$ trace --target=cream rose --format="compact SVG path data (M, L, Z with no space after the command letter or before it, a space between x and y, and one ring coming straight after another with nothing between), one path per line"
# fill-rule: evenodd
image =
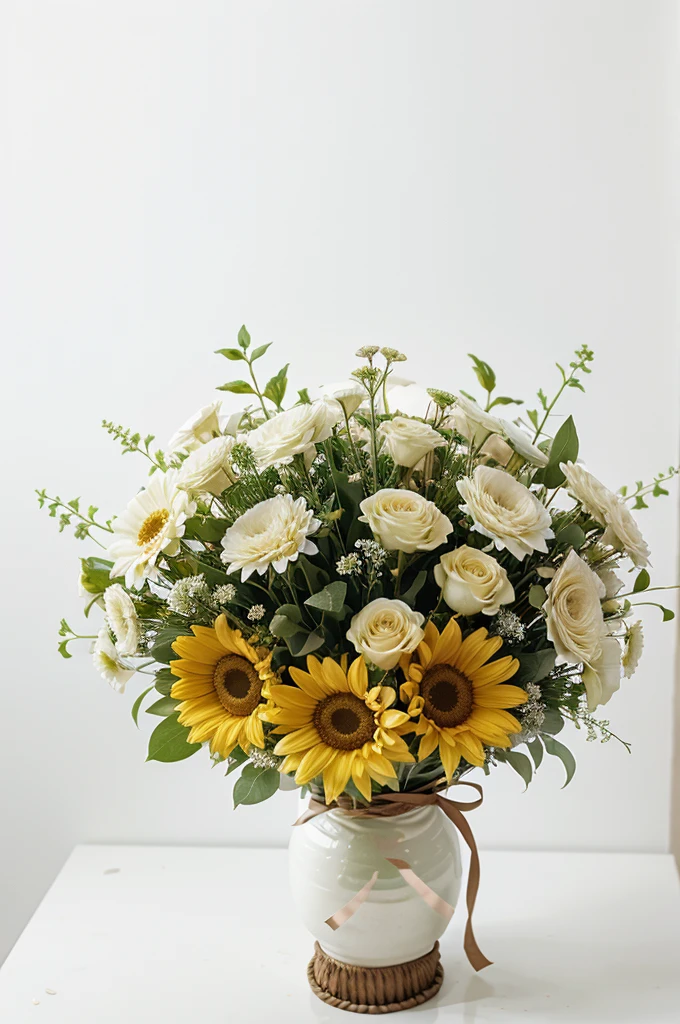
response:
M219 414L221 402L217 401L202 408L188 420L183 425L173 436L168 443L168 451L174 451L180 448L190 452L212 439L215 435L220 433Z
M560 662L594 664L600 656L605 629L601 601L605 596L605 587L601 580L572 548L546 589L548 596L543 608L547 621L547 636L554 646Z
M418 493L404 489L382 489L361 502L360 508L364 515L359 517L359 521L368 523L372 531L385 549L410 553L420 550L433 550L445 542L453 527L449 519L431 502Z
M401 416L396 416L381 423L378 429L378 434L383 440L385 448L396 464L408 468L412 468L437 447L447 444L446 439L430 426L422 421Z
M501 421L483 410L473 401L459 394L448 421L453 428L476 447L481 445L490 434L502 434L503 430Z
M230 462L230 454L235 442L234 436L221 436L213 439L192 452L181 465L178 476L178 488L193 494L208 493L218 496L238 479Z
M621 680L621 648L618 640L612 637L603 637L600 654L591 664L584 666L582 678L586 691L589 711L593 712L598 706L606 704L615 692L619 689Z
M650 551L633 516L623 500L609 489L581 466L567 461L559 466L565 475L568 491L598 523L606 527L602 542L628 555L636 566L643 567L649 565Z
M461 510L472 518L474 530L493 540L497 549L507 548L519 561L534 551L547 552L546 539L554 537L550 514L533 493L513 477L502 470L484 466L477 466L472 476L461 479L458 483L458 489L465 503L461 505Z
M353 617L346 635L358 653L383 670L389 670L395 667L403 654L412 652L425 636L422 627L425 618L421 613L414 611L403 601L384 598L379 598L372 601Z
M263 576L270 564L278 573L283 573L289 562L297 560L299 553L316 554L319 548L308 538L322 525L308 508L303 497L294 500L289 493L260 502L242 515L227 529L222 541L221 560L226 563L228 574L241 569L241 580L245 581L256 571Z
M296 454L306 454L318 443L322 442L330 436L333 427L342 417L342 410L338 402L326 398L310 404L302 404L274 416L246 435L246 441L253 451L260 470L270 466L290 463Z
M514 590L508 579L506 571L493 556L468 546L464 545L455 550L445 553L434 570L435 581L441 589L444 601L454 611L467 616L481 613L491 616L498 614L500 606L514 601Z
M121 656L133 656L137 651L140 634L140 624L134 603L129 595L120 584L111 584L104 592L103 598L107 622L116 639L116 649Z

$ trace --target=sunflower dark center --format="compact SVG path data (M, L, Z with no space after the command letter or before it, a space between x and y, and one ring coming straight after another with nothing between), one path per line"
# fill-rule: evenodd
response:
M226 655L216 664L213 675L213 682L217 696L225 710L236 716L245 717L251 714L260 701L262 686L262 681L251 663L245 658L235 655Z
M351 693L334 693L322 700L315 709L313 721L321 738L327 745L340 750L357 750L373 738L376 727L373 713L360 698Z
M451 665L437 665L424 674L421 684L421 694L424 700L423 714L441 728L450 728L460 725L468 719L474 707L474 693L472 684L468 678Z

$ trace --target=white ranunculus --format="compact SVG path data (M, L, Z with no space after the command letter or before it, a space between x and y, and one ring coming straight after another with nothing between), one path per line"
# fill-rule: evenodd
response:
M453 527L449 519L430 501L417 492L404 489L381 489L361 502L360 507L363 515L359 518L361 522L366 522L386 550L398 550L408 553L433 550L445 542Z
M604 525L606 512L616 497L608 488L582 466L572 462L560 463L560 467L566 478L566 488L573 498L580 502L586 512L597 521Z
M450 415L449 420L454 429L476 447L480 446L490 434L503 434L503 427L500 419L486 412L475 402L460 394Z
M441 589L444 601L454 611L467 616L481 613L491 616L498 614L500 606L514 602L514 590L507 576L506 571L492 555L464 545L443 555L434 570L435 581Z
M486 456L485 462L492 459L501 466L506 467L515 454L514 450L510 446L504 439L497 435L493 434L487 437L480 449L480 455Z
M543 608L547 621L547 636L554 646L560 662L594 664L600 655L605 631L601 602L605 595L605 587L600 579L572 548L546 589L548 596Z
M216 435L220 433L219 414L222 402L216 401L202 408L183 424L168 442L168 450L172 452L179 449L191 451L210 440Z
M425 636L422 627L425 618L421 613L414 611L403 601L384 598L379 598L372 601L353 617L346 636L358 653L383 670L389 670L395 667L403 654L412 652Z
M309 538L321 525L302 497L294 500L290 494L283 494L259 503L242 515L227 529L222 541L221 560L226 563L228 574L241 569L241 580L245 581L256 571L262 576L271 564L277 572L283 573L289 562L295 561L300 553L314 555L319 549Z
M547 552L546 540L554 536L549 512L532 492L513 477L502 470L485 466L477 466L472 476L458 480L458 490L465 503L461 505L461 510L473 519L473 529L490 538L499 550L507 548L519 561L534 551Z
M408 468L412 468L437 447L448 444L446 439L429 425L419 420L396 415L390 420L383 421L378 428L378 433L383 440L385 448L396 464Z
M192 452L180 467L178 477L178 487L194 495L206 493L218 496L236 481L237 477L230 460L230 454L235 442L234 436L221 436L213 439Z
M363 403L367 401L368 397L366 390L358 380L349 380L322 386L319 390L320 394L324 397L338 402L344 411L345 416L349 419Z
M102 629L93 645L92 654L94 666L97 670L116 692L124 693L126 684L135 673L135 669L130 669L121 659L120 655L110 637L107 629Z
M631 512L621 497L615 494L580 465L569 462L559 465L565 475L567 488L569 492L595 520L606 528L601 542L629 556L635 565L641 567L649 565L650 551Z
M625 647L622 659L623 673L626 678L630 678L635 672L637 668L644 649L644 637L642 621L637 621L629 626L626 635L626 640Z
M619 689L621 680L621 649L619 641L612 637L604 637L598 657L590 664L584 666L582 677L586 692L589 712L594 712L598 706L606 704L615 692Z
M140 624L133 600L120 584L111 584L104 592L103 597L107 622L116 639L116 649L121 656L131 656L136 654L138 646L140 633Z
M330 436L334 425L342 419L342 410L338 402L326 398L310 404L302 404L273 416L248 434L246 439L254 454L260 470L275 465L284 465L290 463L296 454L305 454Z
M220 432L225 435L230 435L236 437L239 431L244 415L244 410L239 410L219 418L220 428Z
M541 467L548 465L548 456L534 444L529 434L516 424L501 418L502 432L513 448L524 460L532 465Z

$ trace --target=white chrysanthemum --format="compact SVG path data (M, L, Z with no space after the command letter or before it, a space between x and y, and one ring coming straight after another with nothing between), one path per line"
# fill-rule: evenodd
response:
M110 637L107 629L102 629L93 645L92 655L95 668L116 692L123 693L127 682L135 673L135 669L130 669L121 659L120 655Z
M253 452L260 469L264 469L270 466L290 463L295 455L308 453L314 445L327 439L332 432L332 427L342 419L342 410L338 402L326 399L309 404L302 404L280 413L267 420L247 435L247 442Z
M643 567L649 565L650 551L633 516L621 497L615 494L580 465L569 462L559 465L565 476L568 491L596 521L606 528L601 542L628 555L636 566Z
M547 636L554 645L559 661L575 664L582 663L593 664L600 657L605 630L601 601L605 595L605 587L601 580L572 548L546 589L548 597L543 607L547 622Z
M121 656L130 656L136 654L138 646L140 633L140 625L134 603L129 595L120 584L113 584L106 588L103 597L107 622L116 639L116 649Z
M626 641L622 659L623 673L626 678L630 678L635 672L637 668L644 649L644 634L642 621L637 621L629 626L626 635Z
M409 418L402 416L396 416L389 420L383 421L378 428L378 434L383 440L385 449L397 465L409 468L413 468L427 455L437 447L448 444L446 439L428 424L416 419Z
M543 451L533 444L532 440L528 433L519 426L507 420L501 419L502 430L504 437L508 440L515 451L529 463L536 466L546 466L548 463L548 457Z
M546 540L554 536L549 512L531 491L509 474L501 470L485 466L477 466L472 476L461 479L458 483L458 490L465 502L460 509L473 519L473 529L493 540L497 549L507 548L519 561L534 551L547 552Z
M230 460L230 453L236 442L234 436L221 436L213 439L193 451L180 467L178 475L178 487L194 495L206 493L218 496L236 481L237 477Z
M443 544L453 529L452 523L434 504L419 493L406 489L384 488L364 499L359 505L363 515L359 517L359 521L368 523L372 531L386 550L398 550L407 553L418 551L431 551Z
M220 433L219 413L221 406L221 402L217 401L202 408L183 424L168 442L168 451L174 451L180 449L187 451L192 451L211 440L216 435Z
M157 561L162 554L173 555L179 551L180 539L184 535L186 519L194 514L196 507L185 492L177 489L177 471L169 471L165 474L158 472L152 477L147 487L136 495L129 503L125 511L112 523L113 537L107 553L115 561L110 573L112 577L124 576L127 588L140 589L147 578L153 580L157 578Z
M612 637L605 637L602 642L599 656L590 664L584 666L582 677L586 692L589 711L593 712L598 706L606 704L620 687L621 673L621 647L619 641Z
M462 395L458 395L456 402L448 421L456 431L477 447L491 434L503 435L503 428L501 420L482 410L478 404Z
M222 541L223 551L220 558L227 564L229 573L241 570L241 580L245 581L256 571L262 576L271 564L277 572L283 573L289 562L297 560L298 554L317 554L318 548L309 538L321 525L302 497L294 500L290 494L284 494L261 502L242 515L227 530Z

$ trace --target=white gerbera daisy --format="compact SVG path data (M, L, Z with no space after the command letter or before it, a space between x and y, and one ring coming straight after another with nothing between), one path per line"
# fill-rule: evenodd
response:
M172 437L168 443L168 450L173 451L180 449L187 451L192 451L211 440L215 436L220 433L219 413L221 406L221 401L216 401L202 408L186 421Z
M644 646L644 634L642 621L637 621L629 626L626 635L626 642L622 659L623 673L626 678L630 678L635 673L642 655Z
M114 537L107 552L114 562L111 572L112 577L124 576L127 588L140 589L147 578L153 580L157 578L157 560L162 554L173 555L179 551L181 537L184 533L186 519L193 515L196 507L185 492L177 489L177 471L169 471L164 474L159 472L152 477L147 487L138 493L129 503L126 509L112 524Z
M116 692L123 694L127 682L135 673L135 669L130 669L121 659L120 655L111 639L107 629L102 629L99 633L92 650L93 662L97 670Z
M242 515L227 530L222 541L223 551L220 558L227 564L229 574L241 569L241 580L245 581L256 571L261 575L265 573L270 563L279 574L284 572L289 562L295 561L299 553L316 554L319 549L309 538L321 525L302 497L294 500L290 494L283 494L259 503Z
M116 639L116 648L119 654L125 656L134 655L137 651L140 633L140 626L134 603L128 594L120 584L113 584L104 591L104 600L106 619L108 624Z

